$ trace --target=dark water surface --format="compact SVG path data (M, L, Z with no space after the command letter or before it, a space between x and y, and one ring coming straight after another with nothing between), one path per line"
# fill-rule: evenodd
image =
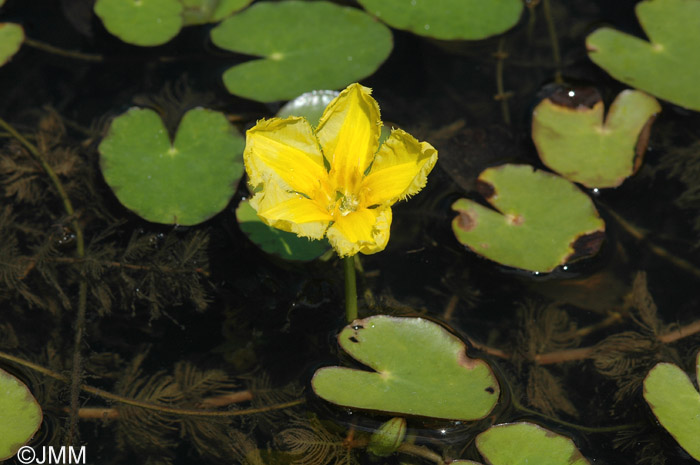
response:
M440 158L423 193L395 207L391 239L385 252L361 258L365 274L358 277L362 317L377 313L430 317L477 345L469 355L487 358L501 381L502 400L489 417L476 423L409 418L408 425L417 442L446 457L479 459L472 437L494 423L529 420L572 438L592 464L687 464L694 463L656 423L641 395L642 376L658 361L670 361L689 368L700 344L697 334L671 343L648 344L650 329L640 302L652 296L660 325L687 325L700 318L698 232L693 229L700 202L676 203L688 186L670 174L669 156L699 140L700 115L666 103L652 130L650 146L640 172L617 189L590 193L606 223L606 239L599 254L544 276L508 269L473 255L457 242L450 229L452 202L462 196L476 199L475 178L486 167L514 161L541 167L529 135L531 108L552 89L555 73L543 10L537 6L534 26L528 34L528 10L518 26L503 37L502 47L509 53L503 76L505 90L514 92L508 101L509 125L496 99L496 53L501 37L477 42L440 42L394 30L395 48L388 61L362 84L372 87L384 118L437 147ZM166 421L130 411L110 421L82 420L79 435L91 463L255 463L251 449L261 448L263 463L313 463L278 451L290 449L284 433L294 427L316 432L308 419L318 417L336 443L353 427L360 437L390 417L384 415L338 409L313 397L308 382L316 367L348 361L337 349L334 336L344 325L342 265L335 259L305 264L282 263L259 252L239 230L232 210L247 193L243 182L228 209L200 227L173 229L144 222L119 205L100 176L96 147L109 119L135 104L155 106L175 122L185 109L202 105L228 113L244 131L260 118L272 116L279 106L254 103L227 94L219 78L223 70L246 57L224 54L208 42L208 27L188 28L166 46L150 48L129 47L106 33L90 12L90 0L35 1L9 0L0 12L2 20L22 23L28 37L65 49L105 55L105 62L93 63L52 54L27 45L0 72L0 115L24 133L59 132L55 145L72 148L79 166L64 176L93 254L118 263L163 264L179 253L178 245L209 238L189 267L203 266L209 274L153 275L135 270L105 271L103 278L90 281L84 354L85 382L122 395L166 402L151 390L180 363L198 370L219 370L236 383L235 389L212 374L213 392L252 388L255 407L304 397L305 407L225 421L166 417ZM70 223L39 169L36 177L43 200L20 199L7 188L17 168L2 168L3 204L14 217L0 224L3 236L16 238L16 250L4 261L39 255L46 245L46 273L31 271L22 280L6 279L0 349L67 374L72 360L73 318L78 292L75 264L54 265L51 257L72 257L74 245ZM602 23L639 35L631 1L554 1L552 6L561 50L564 85L596 86L607 104L624 88L587 59L583 38ZM66 429L68 388L25 369L0 362L26 381L45 409L45 421L34 443L61 445ZM627 331L642 335L633 344L610 346L576 360L540 365L532 362L533 355L594 346ZM4 133L0 142L2 158L22 157ZM330 447L324 463L343 463L342 447ZM111 406L103 398L83 396L82 406ZM357 463L376 463L360 449L354 452ZM431 463L422 459L401 455L403 463ZM629 424L616 432L595 429ZM136 238L146 245L134 253ZM54 127L45 117L55 111ZM400 463L395 456L383 463Z

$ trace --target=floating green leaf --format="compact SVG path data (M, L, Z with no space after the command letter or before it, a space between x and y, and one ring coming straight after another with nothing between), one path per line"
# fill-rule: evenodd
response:
M183 16L184 26L194 25L220 21L233 13L242 9L250 4L253 0L181 0L184 7Z
M0 424L0 461L10 458L16 453L18 449L27 443L38 429L42 421L42 412L40 407L25 384L4 370L0 369L0 416L2 420Z
M314 241L267 225L259 218L255 210L250 206L248 200L240 201L240 203L236 211L236 217L241 229L255 245L267 253L275 255L288 260L308 261L319 257L329 250L330 246L327 240Z
M546 465L589 465L588 461L584 458L571 439L554 433L537 425L525 422L496 425L479 434L476 439L477 448L488 464L496 465L525 465L529 464Z
M371 435L367 450L373 454L380 457L385 457L394 453L402 443L406 435L406 420L401 417L396 417L384 423Z
M20 25L12 23L0 23L0 66L5 65L20 48L25 38L24 31Z
M193 225L204 221L224 209L233 194L243 172L242 155L244 140L223 114L205 109L199 108L188 111L182 119L173 144L161 119L154 110L134 108L113 120L107 135L100 145L101 167L104 177L122 204L148 221L169 224Z
M678 105L695 110L700 112L700 62L698 48L700 41L700 2L696 0L647 0L636 4L636 15L650 42L606 27L595 31L587 37L586 44L591 60L604 69L616 79Z
M491 0L487 1L477 0L357 0L366 10L391 26L398 29L407 30L419 35L447 40L477 40L505 32L519 22L524 3L520 0Z
M305 92L317 89L337 89L372 74L387 57L392 49L391 33L386 27L363 12L354 8L338 6L324 1L308 2L291 0L279 2L261 2L225 20L211 31L211 37L214 44L226 50L264 57L228 69L222 77L229 92L243 97L265 102L292 99Z
M566 178L592 188L616 187L637 170L640 164L645 150L651 123L661 107L654 98L640 91L626 90L619 94L611 106L604 121L604 104L600 99L591 106L580 105L575 108L560 104L549 98L542 101L533 111L532 137L542 162L550 168Z
M94 12L102 21L106 29L111 33L127 43L143 46L152 46L164 44L177 35L183 25L183 4L178 0L97 0L94 6Z
M468 199L459 199L451 207L460 214L452 221L452 228L458 240L475 252L501 264L537 272L547 272L577 257L594 254L598 250L603 238L604 224L590 199L573 184L565 179L547 172L539 171L528 165L508 165L486 169L478 178L479 189L489 203L499 211L488 208Z
M317 370L312 379L312 386L317 395L330 402L343 406L397 413L458 420L473 420L485 417L494 408L499 396L498 384L489 366L483 360L468 358L464 343L438 324L419 318L400 318L379 315L355 321L344 329L337 337L340 345L349 355L376 371L367 371L342 367L325 367Z
M644 381L644 397L660 423L693 458L700 461L700 394L696 389L687 374L678 366L668 363L660 363L651 369ZM696 374L698 383L700 386L700 351L696 360Z

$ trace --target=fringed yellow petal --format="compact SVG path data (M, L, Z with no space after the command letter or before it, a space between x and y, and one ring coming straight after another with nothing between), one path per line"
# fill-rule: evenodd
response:
M368 206L375 205L390 205L397 201L417 193L427 184L427 176L433 168L437 160L437 152L428 142L420 142L409 134L399 129L395 129L379 150L374 159L371 170L362 183L361 190L364 204Z
M300 236L316 239L321 239L324 235L332 218L330 214L324 210L314 201L297 194L270 187L270 188L253 196L250 201L250 205L256 210L259 217L268 225L282 230L295 233Z
M329 241L340 257L350 256L358 253L371 254L384 250L389 239L392 216L391 208L361 209L343 216L337 216L334 223L328 228L327 235Z
M371 96L371 90L358 84L352 84L345 89L327 106L319 123L316 133L324 154L330 165L330 179L343 194L355 192L377 149L381 126L380 114L378 104Z
M315 193L321 183L326 182L328 176L323 163L323 158L310 125L304 118L291 117L284 119L275 118L259 121L254 127L247 131L244 159L249 182L255 188L266 188L267 183L275 183L288 190L299 192L311 196Z

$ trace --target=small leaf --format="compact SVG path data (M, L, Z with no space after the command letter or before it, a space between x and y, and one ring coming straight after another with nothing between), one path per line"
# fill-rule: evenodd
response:
M367 450L373 454L380 457L385 457L394 453L402 443L406 435L406 420L401 417L395 417L381 425L378 430L371 435Z
M39 427L42 421L42 412L40 407L25 384L12 375L0 369L0 410L2 418L0 422L0 461L7 459L15 455L18 450L30 440Z
M338 89L372 74L388 56L392 48L391 32L386 27L363 12L354 8L338 6L324 1L311 2L289 1L256 3L248 9L225 20L211 31L211 38L215 45L224 49L236 52L264 57L232 67L224 73L223 79L229 93L264 102L292 99L305 92L317 89Z
M379 315L355 321L344 329L337 337L340 345L349 355L376 371L369 371L340 367L325 367L317 370L312 379L312 386L316 394L328 401L343 406L387 412L457 420L473 420L483 418L494 408L499 396L499 386L489 366L483 360L468 358L465 344L438 324L421 318L402 318Z
M315 129L326 107L341 92L330 90L314 90L303 94L288 102L280 108L276 116L280 118L285 118L291 116L305 117ZM391 135L391 129L386 125L382 125L379 141L380 146Z
M589 465L588 461L584 458L571 439L554 433L535 424L524 422L496 425L479 434L476 439L476 444L479 451L489 464L496 465L525 465L529 464L546 465Z
M357 0L367 11L394 28L410 31L418 35L447 40L480 40L506 31L518 23L523 9L523 2L519 0L491 0L487 1L477 0Z
M668 363L659 363L651 369L644 381L644 397L659 422L693 458L700 461L700 394L693 385L687 374L678 366ZM700 351L696 360L696 374L700 384Z
M0 23L0 66L5 65L20 48L25 38L24 30L20 25L12 23Z
M496 210L485 207L474 201L460 198L451 207L460 214L452 220L452 228L458 240L476 253L504 265L539 272L547 272L576 258L596 253L602 241L605 226L589 197L566 179L544 171L536 171L531 166L508 164L482 171L477 182L480 190L487 200Z
M184 7L183 14L183 26L204 24L207 23L218 22L235 12L244 8L250 4L253 0L181 0Z
M304 93L283 105L275 116L281 118L285 118L291 116L305 117L313 127L316 128L325 109L331 101L339 95L340 91L328 90L315 90Z
M648 37L649 41L605 27L595 31L587 37L586 44L590 59L615 78L629 85L645 91L670 102L700 112L700 55L698 51L700 40L700 3L696 0L646 0L637 4L635 9L639 21Z
M178 34L183 24L183 7L179 0L97 0L94 6L94 12L102 21L106 29L112 34L118 37L125 42L136 45L145 46L156 46L167 42Z
M249 204L248 200L242 200L236 210L236 217L241 229L251 241L266 253L275 255L287 260L308 261L318 258L331 248L327 240L314 241L267 225L259 218L256 212Z
M154 110L134 108L114 119L107 135L100 145L101 167L105 179L121 203L148 221L167 224L193 225L205 221L225 208L233 194L243 173L242 155L244 140L223 114L205 109L199 108L188 111L182 119L173 144L161 119Z
M551 169L566 178L592 188L616 187L637 170L645 150L651 123L661 107L654 98L640 91L626 90L619 94L610 107L607 118L603 119L604 105L600 98L591 106L579 105L574 108L556 101L562 97L544 99L533 111L532 137L542 162ZM646 137L639 138L644 129Z

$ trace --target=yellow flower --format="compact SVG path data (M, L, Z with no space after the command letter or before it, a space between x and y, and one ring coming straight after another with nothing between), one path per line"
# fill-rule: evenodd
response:
M371 96L371 89L353 83L328 105L315 131L306 119L297 117L275 118L260 121L248 131L244 159L249 180L254 193L250 202L260 218L268 225L312 239L320 239L326 236L333 247L341 257L362 253L369 254L383 250L388 242L392 217L391 205L420 191L427 182L427 176L437 161L437 152L428 142L420 142L402 130L394 129L378 151L378 141L382 124L377 103Z

